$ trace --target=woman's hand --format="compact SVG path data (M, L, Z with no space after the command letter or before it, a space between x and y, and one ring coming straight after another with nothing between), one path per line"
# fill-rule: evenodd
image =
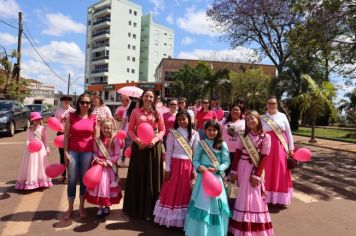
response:
M71 158L68 152L65 151L64 154L64 162L66 167L68 167L69 163L71 162Z
M208 171L208 170L205 166L201 165L202 166L199 166L198 170L202 173L206 172L204 171Z
M151 148L155 146L155 142L152 140L150 144L146 145L147 148Z
M217 171L219 170L215 167L209 167L208 170L209 171L213 173L219 172Z
M288 156L293 158L294 156L294 151L293 150L289 150L288 152Z
M164 174L164 180L167 181L170 179L170 171L165 171Z
M252 176L251 176L250 180L252 187L254 187L258 186L260 182L256 177Z
M143 143L138 137L136 141L135 141L138 145L140 150L142 150L146 148L146 145L144 144Z

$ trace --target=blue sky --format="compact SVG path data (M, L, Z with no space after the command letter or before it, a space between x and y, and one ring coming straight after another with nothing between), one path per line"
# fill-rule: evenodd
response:
M70 73L73 81L71 92L81 93L83 89L84 73L87 7L92 4L98 2L97 0L0 0L0 19L12 25L17 26L18 18L18 11L22 11L24 19L24 30L26 34L33 42L42 56L50 66L58 75L58 77L48 69L37 55L24 36L23 40L22 76L35 79L44 83L54 85L56 91L66 92L68 72ZM134 2L142 6L143 14L154 13L154 21L175 30L175 40L174 57L179 58L202 59L219 59L243 62L260 62L259 58L253 50L242 47L231 50L229 44L219 39L219 35L210 27L205 17L205 12L212 0L134 0ZM0 22L0 45L10 51L17 48L17 30ZM269 60L265 58L261 62L271 64Z

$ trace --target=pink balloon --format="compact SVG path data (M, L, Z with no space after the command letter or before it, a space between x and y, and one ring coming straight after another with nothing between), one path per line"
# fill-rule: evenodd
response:
M123 130L119 130L116 134L115 137L118 139L125 139L127 137L127 133Z
M219 180L215 175L208 171L203 172L202 181L203 188L206 194L212 197L216 197L220 195L222 191L222 184Z
M137 135L144 144L150 144L152 140L154 137L154 131L152 127L149 123L142 123L138 125L137 130Z
M312 155L310 150L306 148L299 148L299 149L295 151L294 155L294 159L299 160L297 161L305 162L310 161L311 157L311 155Z
M131 147L127 147L129 148L126 148L124 152L124 156L127 158L130 158L131 156L131 150L132 152Z
M34 140L31 140L28 146L28 149L30 153L34 153L40 151L42 147L42 143L38 140L36 139L32 139Z
M119 112L118 110L117 116L121 118L123 117L124 111L125 110L120 110Z
M101 178L102 174L102 170L103 170L101 165L97 164L97 165L92 166L85 174L83 178L83 182L86 187L90 189L92 189L100 183Z
M63 126L58 119L54 117L50 117L49 119L48 117L47 123L48 127L54 131L63 131Z
M53 164L52 164L48 166L45 170L46 175L51 178L55 178L62 174L65 170L66 169L65 165L57 163Z
M224 116L224 111L221 109L220 109L215 113L217 114L217 118L218 120L222 120Z
M59 148L63 148L64 146L64 135L58 135L60 136L56 136L54 140L54 142L55 146Z

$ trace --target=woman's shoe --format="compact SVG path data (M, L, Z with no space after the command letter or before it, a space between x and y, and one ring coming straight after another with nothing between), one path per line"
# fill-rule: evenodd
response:
M105 207L103 210L103 213L105 216L109 214L110 212L110 208L109 207Z
M100 207L98 210L97 214L95 214L99 217L103 215L103 208Z

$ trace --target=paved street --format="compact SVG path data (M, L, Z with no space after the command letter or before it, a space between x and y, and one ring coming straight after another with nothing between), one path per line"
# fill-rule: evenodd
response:
M110 215L106 219L99 219L95 217L96 207L88 204L88 212L89 218L84 221L80 221L77 211L73 221L63 222L58 220L59 216L66 208L66 186L55 182L53 187L49 189L27 192L18 192L14 188L24 148L24 132L20 132L11 138L0 136L0 156L1 160L0 171L0 235L75 235L80 232L89 235L168 235L183 235L182 230L160 227L151 222L130 219L121 212L122 204L113 207ZM356 153L338 151L330 149L312 146L313 158L311 162L302 165L293 174L295 192L292 205L287 208L275 207L270 207L275 234L279 236L324 236L339 235L348 236L355 235L356 209ZM51 142L51 154L49 159L51 163L58 162L59 158L56 150ZM123 180L127 169L121 169L120 175ZM55 134L50 131L49 140L53 140Z

